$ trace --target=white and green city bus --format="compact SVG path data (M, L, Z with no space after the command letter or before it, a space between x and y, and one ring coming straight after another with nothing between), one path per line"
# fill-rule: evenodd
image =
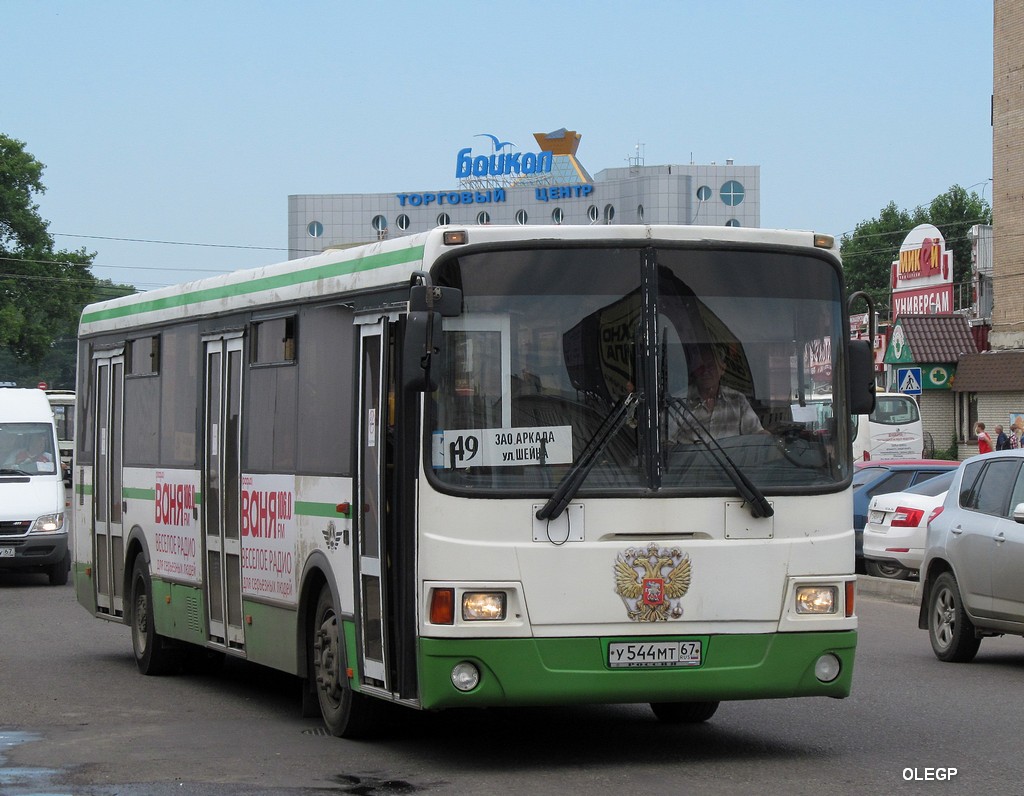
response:
M811 394L810 351L831 339L831 385L837 419L871 409L871 350L849 340L841 270L833 238L804 232L634 225L630 226L450 227L89 305L80 323L74 575L78 599L93 615L130 625L136 664L147 675L238 657L293 674L305 681L303 709L320 712L331 733L352 738L373 729L382 701L425 710L465 707L647 702L662 722L706 721L722 700L849 695L857 636L849 422L812 428L803 421ZM688 395L688 365L710 344L722 357L724 389L744 393L760 424L756 434L716 438L701 426ZM674 431L685 426L696 434L680 443Z

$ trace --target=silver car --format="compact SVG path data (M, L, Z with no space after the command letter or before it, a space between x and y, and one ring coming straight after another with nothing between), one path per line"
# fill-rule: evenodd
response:
M928 524L925 553L921 571L922 593L919 627L928 630L933 651L941 661L966 662L974 659L983 637L1007 634L1024 635L1024 458L1024 450L994 452L970 458L959 466L941 509Z

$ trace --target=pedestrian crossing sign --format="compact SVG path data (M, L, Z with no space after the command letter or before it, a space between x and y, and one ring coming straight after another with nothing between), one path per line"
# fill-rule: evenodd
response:
M897 368L897 375L898 391L905 394L918 395L922 393L922 373L920 367L909 367L907 368Z

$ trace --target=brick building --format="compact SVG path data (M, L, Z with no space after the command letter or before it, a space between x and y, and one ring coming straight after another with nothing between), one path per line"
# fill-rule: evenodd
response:
M1021 239L1024 226L1024 5L1017 0L994 0L994 54L992 106L993 162L992 308L989 341L992 350L963 356L960 360L952 387L957 406L956 429L961 445L960 458L977 452L973 428L975 421L982 420L990 430L998 424L1008 427L1011 416L1024 412L1024 246Z

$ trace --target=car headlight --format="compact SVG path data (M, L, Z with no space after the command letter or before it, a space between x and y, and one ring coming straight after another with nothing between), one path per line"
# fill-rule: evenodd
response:
M63 512L50 514L44 515L37 518L28 532L30 533L42 534L63 532L64 516Z
M796 613L801 614L832 614L837 612L837 587L833 585L805 585L796 587Z
M465 592L462 597L462 618L466 621L488 621L503 620L506 615L506 594L502 592Z

